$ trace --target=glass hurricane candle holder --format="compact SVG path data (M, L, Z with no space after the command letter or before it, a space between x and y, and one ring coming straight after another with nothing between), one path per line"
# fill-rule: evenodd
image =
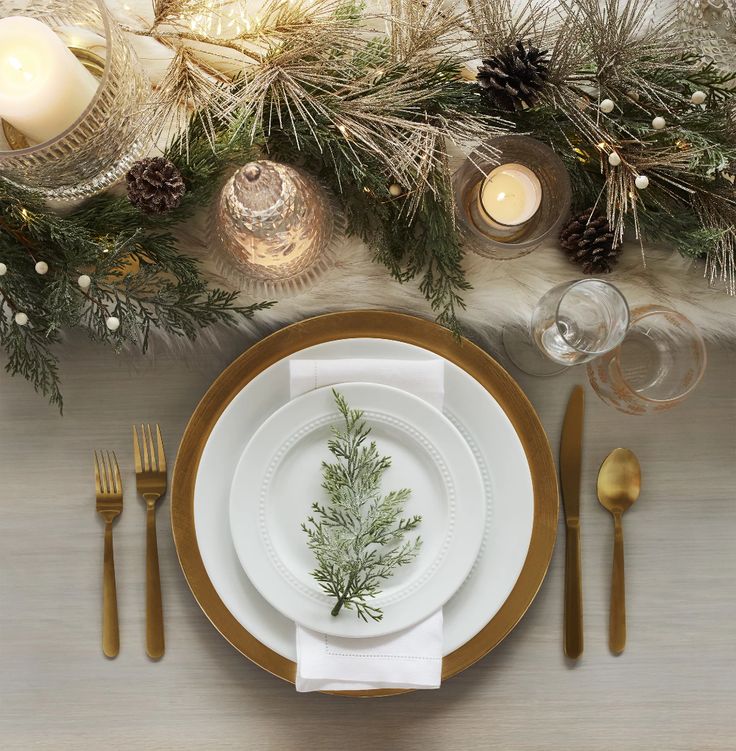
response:
M622 343L615 349L588 365L588 374L592 387L603 401L621 411L629 414L640 415L664 411L682 402L697 386L705 371L707 359L704 341L694 324L676 311L656 305L636 307L631 311L631 325Z
M546 144L526 136L509 135L488 140L466 160L453 178L458 218L466 246L480 255L498 260L510 260L527 254L539 247L548 237L556 235L562 223L570 215L571 187L568 173L561 159ZM500 153L500 163L492 158L493 152Z
M148 143L147 130L142 124L141 112L150 92L150 85L126 39L101 0L47 0L30 3L21 8L16 0L0 0L0 175L12 183L50 199L66 201L88 197L109 186L126 172Z

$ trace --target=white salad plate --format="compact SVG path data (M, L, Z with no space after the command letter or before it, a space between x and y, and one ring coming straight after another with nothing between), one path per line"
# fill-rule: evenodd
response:
M340 637L378 637L408 628L439 610L465 580L478 554L483 535L486 501L481 475L470 447L455 426L438 410L423 399L393 387L371 383L345 383L336 387L352 409L360 410L381 455L389 456L392 464L382 476L381 495L406 487L411 490L402 517L422 516L418 529L408 534L407 539L421 538L418 555L381 584L381 590L368 604L383 611L380 620L358 618L354 610L344 608L335 616L331 615L334 599L326 594L311 574L317 564L302 525L312 513L312 503L325 505L329 500L322 486L322 463L336 461L327 448L334 427L343 428L343 419L337 408L332 387L321 388L298 397L278 409L260 426L246 446L235 471L230 496L230 524L235 551L250 581L265 599L285 617L317 632Z
M197 548L208 580L229 613L258 642L287 660L296 660L295 623L280 613L263 598L242 568L232 541L229 510L230 490L238 462L257 429L271 414L290 401L290 359L364 358L422 360L437 356L421 347L395 340L371 338L348 338L320 343L276 360L247 383L227 404L210 433L197 464L192 503L193 525ZM473 453L482 477L486 509L481 548L464 583L444 606L444 655L448 655L473 638L491 621L510 595L525 564L534 523L535 506L531 470L521 441L505 411L481 384L455 364L445 360L445 388L444 415L457 427Z

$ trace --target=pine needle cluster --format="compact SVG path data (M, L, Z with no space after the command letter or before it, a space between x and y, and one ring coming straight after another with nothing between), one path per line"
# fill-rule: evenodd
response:
M330 614L337 616L343 607L347 610L354 610L360 619L381 621L383 614L381 609L370 603L380 593L382 582L391 577L397 568L410 562L421 548L421 538L405 539L406 535L420 524L422 516L402 517L405 504L411 493L410 489L401 489L382 495L381 482L384 473L391 465L390 457L380 455L375 442L367 443L371 430L363 419L363 412L349 407L343 395L333 389L334 399L343 420L341 427L335 427L327 448L337 461L322 464L323 488L329 499L326 504L312 503L312 513L301 527L307 536L307 545L314 554L318 565L311 573L326 594L336 601Z

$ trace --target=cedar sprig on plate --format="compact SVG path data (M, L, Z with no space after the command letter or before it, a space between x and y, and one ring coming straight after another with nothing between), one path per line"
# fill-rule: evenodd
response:
M363 419L363 411L351 409L342 395L333 389L334 398L343 420L342 427L334 427L328 447L336 462L322 464L323 488L329 497L327 504L312 503L313 513L301 527L307 535L307 544L315 556L318 565L311 573L326 594L336 600L331 615L337 616L342 608L354 610L360 619L381 621L383 614L381 609L370 604L370 600L379 594L382 582L392 576L396 569L414 559L423 543L419 536L406 540L406 535L420 524L421 516L403 517L404 506L412 491L405 488L382 495L381 488L382 477L391 464L391 457L380 455L375 442L368 442L371 429Z

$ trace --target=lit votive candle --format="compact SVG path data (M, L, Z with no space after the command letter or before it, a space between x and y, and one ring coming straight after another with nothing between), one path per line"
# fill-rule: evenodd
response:
M98 87L98 82L87 70L49 26L34 18L17 16L0 19L0 116L33 142L42 143L60 134L76 121L90 103Z
M533 217L541 205L542 193L541 183L535 173L524 165L513 163L507 163L494 168L483 181L479 196L480 203L490 218L501 225L514 226L523 224Z

